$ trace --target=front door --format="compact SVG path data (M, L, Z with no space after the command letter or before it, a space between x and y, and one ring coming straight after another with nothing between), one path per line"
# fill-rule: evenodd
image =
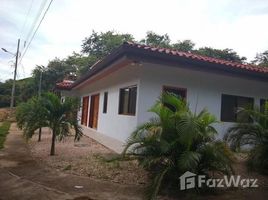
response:
M82 108L82 113L81 124L87 126L88 112L89 96L85 96L87 97L83 97Z
M96 94L91 96L90 109L89 123L89 127L96 129L97 129L98 122L98 118L99 104L99 94Z

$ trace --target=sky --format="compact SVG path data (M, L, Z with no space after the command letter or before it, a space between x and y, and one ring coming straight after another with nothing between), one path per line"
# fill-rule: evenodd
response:
M18 79L29 77L36 65L42 65L46 66L48 62L56 57L61 58L71 55L73 51L80 52L83 39L91 34L93 30L100 32L112 30L122 33L127 33L131 34L138 40L145 37L147 31L153 31L159 34L168 34L173 42L180 40L190 39L199 47L207 46L221 49L230 48L236 51L239 55L247 57L249 61L253 59L257 53L261 53L268 49L268 0L160 0L60 0L54 0L39 28L28 49L25 54L24 41L28 41L31 37L34 23L37 26L50 1L51 0L0 0L0 48L6 48L11 54L0 50L0 82L13 77L14 65L15 58L12 54L16 52L18 38L21 38L21 44L17 78Z

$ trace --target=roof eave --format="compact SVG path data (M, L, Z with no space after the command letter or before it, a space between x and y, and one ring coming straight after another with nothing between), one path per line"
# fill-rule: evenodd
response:
M211 62L198 60L188 59L184 57L180 57L158 52L148 52L147 50L130 47L129 49L128 47L128 52L129 52L127 56L129 59L138 60L138 59L142 61L152 63L159 64L163 64L173 66L178 66L181 64L182 68L184 66L182 65L187 65L187 69L191 69L199 71L215 72L219 73L219 72L224 74L227 75L235 76L236 75L241 77L242 76L253 79L257 79L259 80L268 82L268 73L263 73L261 72L244 69L217 63L213 63Z
M72 84L71 89L73 89L75 88L88 79L88 78L97 74L105 68L114 62L115 62L126 54L126 45L124 44L118 48L113 51L108 55L101 60L91 69L83 76Z

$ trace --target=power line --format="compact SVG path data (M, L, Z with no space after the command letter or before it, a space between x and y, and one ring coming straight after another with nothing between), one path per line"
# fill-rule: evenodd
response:
M21 45L22 47L22 51L24 51L29 38L31 34L32 35L34 28L35 28L38 21L39 18L40 20L40 17L45 6L48 0L43 0L39 7L39 8L35 16L33 21L32 22L29 30L26 37L24 39L23 45ZM32 9L34 0L31 0L31 2L25 18L21 31L20 38L22 38L26 24L27 24L30 12ZM25 72L24 65L23 66L20 62L22 69L24 77L25 76ZM19 55L19 59L21 56L22 55ZM20 61L21 63L21 58Z
M44 14L39 23L29 42L26 47L25 50L20 59L20 63L26 53L33 39L39 28L47 13L53 1L54 0L50 0L50 2L47 8L44 13Z
M36 14L36 15L32 23L28 33L26 37L25 38L25 43L29 42L28 41L28 40L32 34L34 29L35 28L39 18L40 18L42 12L47 2L47 0L43 0L43 1L40 6L37 13ZM25 46L24 47L25 49Z
M20 39L22 35L26 24L27 23L29 14L32 8L33 2L35 0L32 0L29 8L26 15L21 31Z
M25 77L25 69L23 64L21 64L22 68L23 77Z
M20 37L21 39L26 23L27 25L29 15L32 8L33 2L35 0L32 0L30 4L30 6L27 12L23 25L21 29L21 32ZM25 76L25 70L23 65L22 64L23 76ZM20 55L19 56L20 58Z

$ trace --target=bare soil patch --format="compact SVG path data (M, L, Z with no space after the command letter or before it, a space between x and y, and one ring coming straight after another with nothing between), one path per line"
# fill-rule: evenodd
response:
M259 187L268 189L268 177L267 175L263 175L258 173L254 171L249 171L247 167L247 154L243 153L238 153L236 154L235 155L236 160L233 164L233 167L235 171L235 174L241 176L241 178L250 179L258 179L257 183Z
M5 108L0 108L0 122L7 121L15 122L13 121L15 121L15 109Z
M42 141L37 143L37 133L29 142L30 150L33 157L40 162L50 167L62 172L72 174L89 177L95 179L107 180L113 182L122 184L135 185L145 185L148 181L148 176L147 172L140 167L136 161L117 161L107 162L107 158L110 158L116 155L114 152L107 148L90 138L85 136L82 137L79 142L74 142L74 137L70 136L64 139L64 141L56 143L56 156L49 156L51 140L51 134L49 128L44 128L42 131Z
M9 109L5 108L0 108L0 122L4 122L3 121L7 119L5 118L7 118L9 113Z

